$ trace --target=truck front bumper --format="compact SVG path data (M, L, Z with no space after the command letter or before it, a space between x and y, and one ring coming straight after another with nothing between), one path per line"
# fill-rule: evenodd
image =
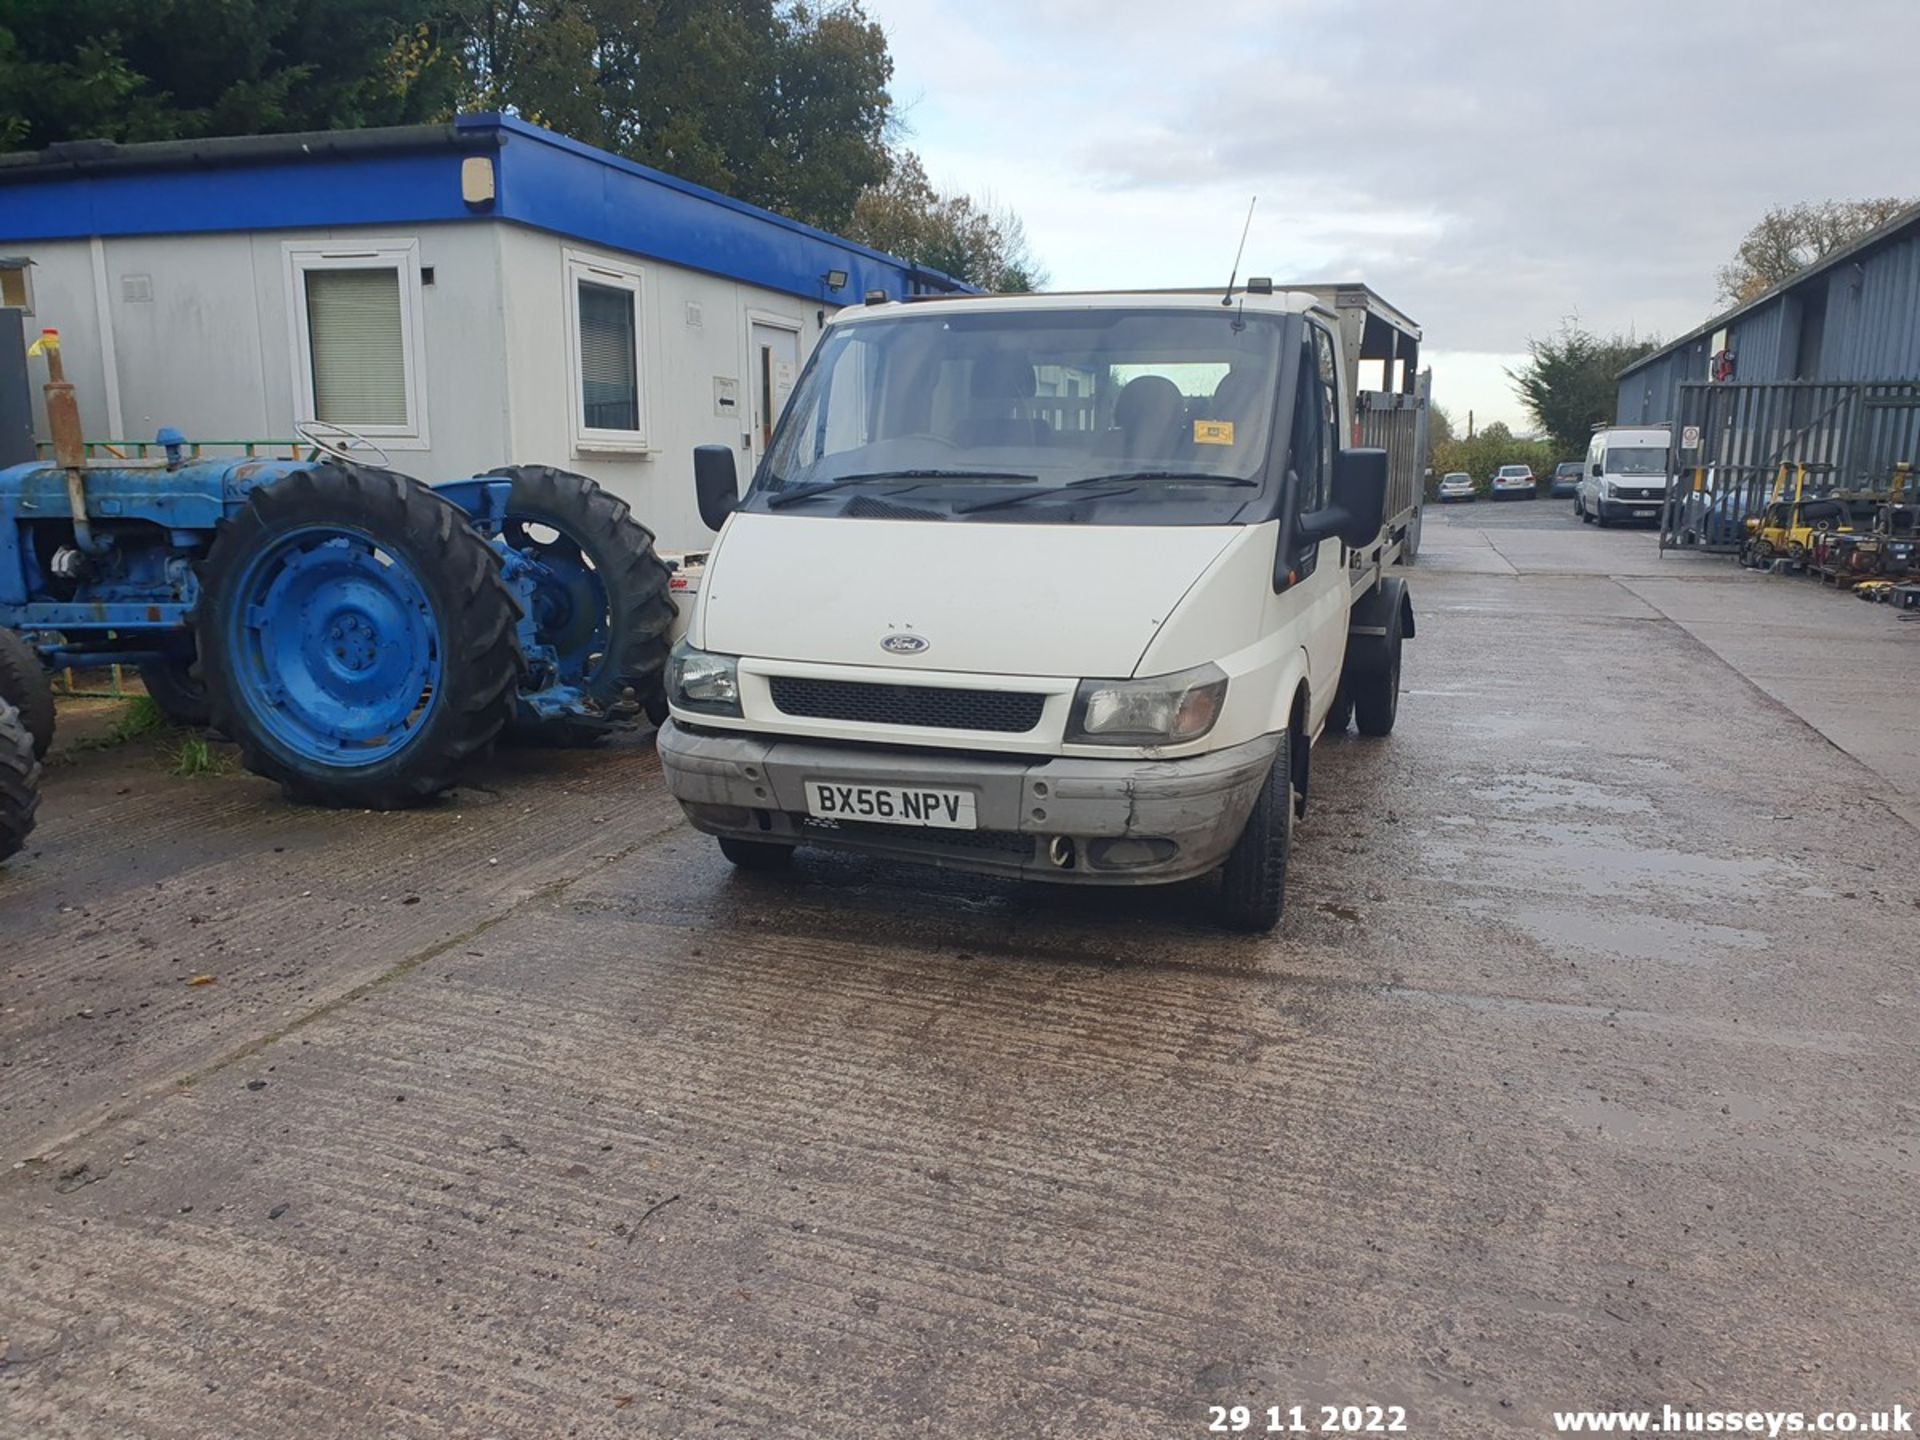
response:
M1204 755L1169 760L1000 757L858 747L704 730L695 734L671 720L659 731L658 748L671 792L696 828L718 836L765 842L827 845L964 870L1084 884L1154 884L1189 879L1219 866L1238 838L1280 746L1277 734ZM974 795L978 829L958 830L813 818L806 812L807 781L960 789Z

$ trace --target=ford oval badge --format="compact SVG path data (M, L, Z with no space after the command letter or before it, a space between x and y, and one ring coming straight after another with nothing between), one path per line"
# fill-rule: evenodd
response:
M917 634L909 632L895 632L887 635L880 642L881 648L888 653L901 655L918 654L926 651L929 647L929 641Z

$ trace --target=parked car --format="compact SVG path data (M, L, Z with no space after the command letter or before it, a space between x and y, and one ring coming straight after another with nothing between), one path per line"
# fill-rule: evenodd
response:
M1437 489L1437 498L1440 503L1471 502L1476 498L1476 488L1470 475L1464 472L1452 472L1443 476Z
M1558 463L1548 480L1548 498L1571 498L1576 494L1584 468L1582 462L1577 460Z
M1529 466L1522 464L1501 466L1492 477L1489 490L1490 498L1494 500L1534 499L1537 495L1537 482Z

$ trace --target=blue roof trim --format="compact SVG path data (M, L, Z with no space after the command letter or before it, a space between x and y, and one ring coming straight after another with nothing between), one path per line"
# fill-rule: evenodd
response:
M0 244L58 239L505 220L615 251L677 265L824 303L854 303L874 289L891 296L972 289L947 277L505 115L462 116L451 129L470 145L451 146L448 127L419 127L417 149L406 132L391 132L393 144L334 153L313 150L297 137L260 137L223 153L223 141L206 142L183 164L175 147L116 146L113 159L81 172L63 169L42 175L16 171L0 189ZM473 154L490 155L496 168L496 201L490 209L472 210L460 199L459 166ZM845 287L829 292L823 276L838 269L849 273Z

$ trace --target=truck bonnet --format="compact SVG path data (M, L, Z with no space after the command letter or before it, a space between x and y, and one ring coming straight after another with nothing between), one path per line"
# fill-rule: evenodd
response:
M772 660L1012 675L1118 677L1131 675L1152 638L1195 581L1241 530L1234 526L1090 526L972 523L964 525L740 513L733 516L706 572L694 643L706 650ZM882 647L883 639L903 631L918 636L926 646L914 654Z

